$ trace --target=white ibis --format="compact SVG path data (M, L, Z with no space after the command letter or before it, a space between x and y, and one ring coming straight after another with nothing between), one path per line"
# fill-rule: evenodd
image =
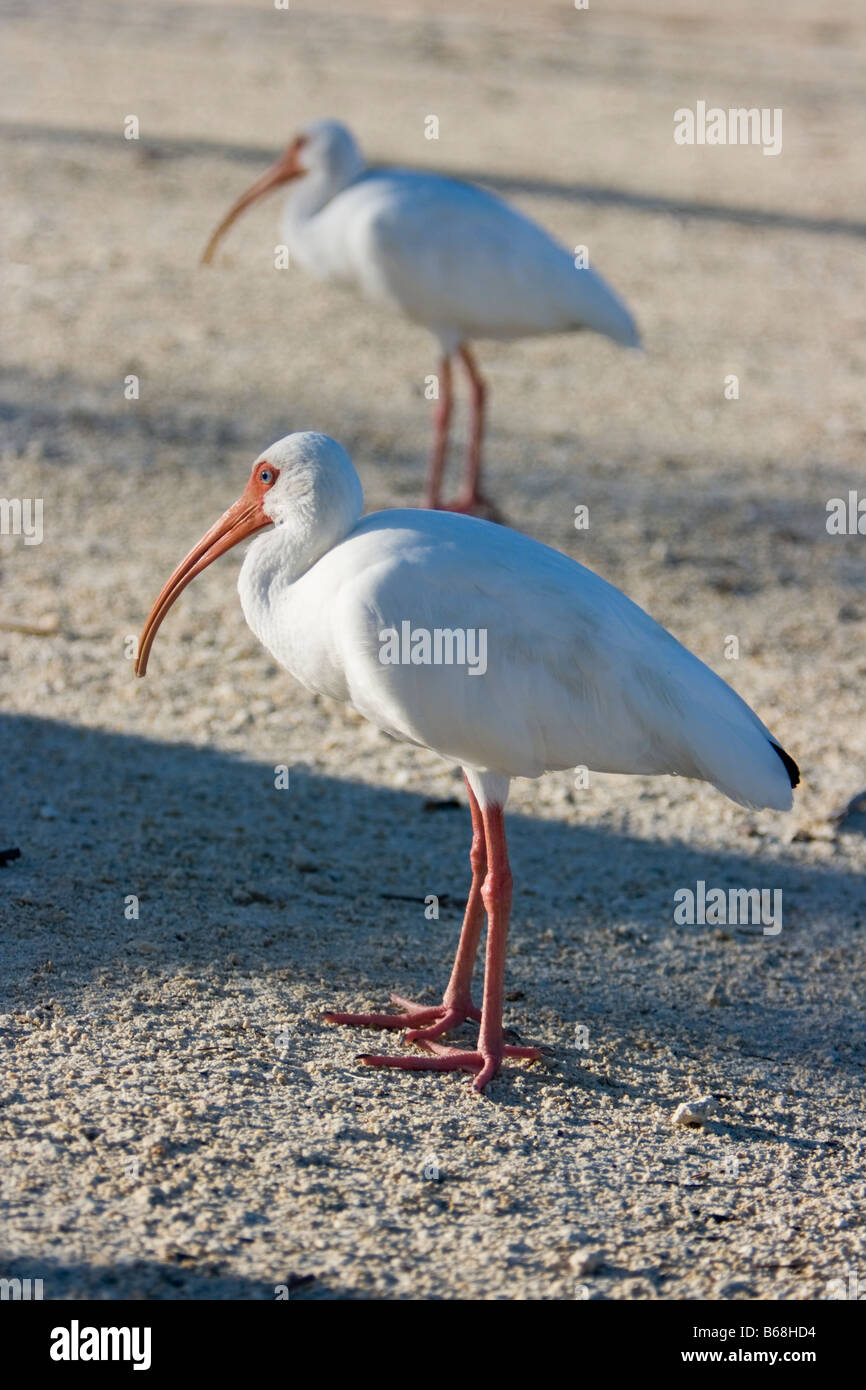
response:
M283 213L282 238L296 262L315 277L351 287L372 301L398 311L435 334L441 350L433 444L425 502L429 507L439 507L453 401L451 361L456 352L468 374L471 406L470 438L463 489L452 510L492 512L479 487L486 389L469 345L474 338L505 339L589 329L633 348L640 342L635 322L622 300L598 273L565 250L540 227L488 191L438 174L390 169L367 169L355 139L345 125L328 120L313 123L292 141L274 164L237 200L212 235L202 258L209 263L221 238L243 210L271 190L291 182Z
M274 658L308 689L346 703L397 740L427 747L464 770L472 819L471 885L455 963L441 1005L426 1008L396 996L397 1014L326 1014L329 1022L408 1031L407 1038L423 1047L424 1055L364 1056L368 1065L419 1070L471 1070L479 1092L495 1074L503 1057L536 1058L538 1049L504 1046L502 1021L506 950L512 890L503 815L511 779L579 766L606 772L677 775L708 781L741 805L786 810L799 779L796 764L734 691L618 590L568 557L516 532L473 517L423 510L387 510L362 517L362 488L350 458L339 444L322 434L298 432L277 442L257 459L244 492L179 565L160 593L143 628L135 672L143 676L157 630L180 593L214 558L265 527L246 553L238 585L245 620ZM444 1046L437 1039L467 1019L480 1021L479 1045L471 1050ZM488 924L482 1009L472 1004L470 985L485 912Z

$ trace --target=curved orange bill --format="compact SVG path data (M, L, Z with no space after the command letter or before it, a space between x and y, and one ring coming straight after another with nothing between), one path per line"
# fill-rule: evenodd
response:
M298 152L303 142L299 139L292 142L272 166L261 175L233 205L212 234L201 257L201 264L210 264L220 240L244 210L274 188L306 172L298 163Z
M175 601L191 581L218 557L257 531L271 524L271 520L262 510L260 497L250 485L243 494L224 514L184 559L170 577L154 604L142 631L135 666L135 674L141 678L145 675L150 651L160 625Z

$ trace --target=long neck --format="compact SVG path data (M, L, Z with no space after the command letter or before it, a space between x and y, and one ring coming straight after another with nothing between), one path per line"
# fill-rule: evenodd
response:
M299 228L313 217L337 195L364 174L364 163L359 153L355 151L356 158L344 161L337 167L322 166L312 170L290 186L284 205L283 214L284 225L290 228Z
M362 511L362 498L359 484L356 494L347 495L343 507L333 507L324 517L313 507L298 506L287 519L253 540L246 554L238 580L238 591L246 620L258 637L267 644L268 625L279 595L310 570L318 560L347 536L356 525Z

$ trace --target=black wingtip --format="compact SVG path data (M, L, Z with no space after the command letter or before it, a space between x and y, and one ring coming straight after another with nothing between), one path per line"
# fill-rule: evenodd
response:
M797 787L800 781L800 771L797 764L781 746L771 740L771 745L774 749L785 767L789 777L791 788Z

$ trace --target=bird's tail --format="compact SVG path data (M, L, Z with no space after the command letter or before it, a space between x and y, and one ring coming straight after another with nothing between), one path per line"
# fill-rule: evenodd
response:
M686 775L697 776L709 782L735 802L747 807L787 811L793 804L792 790L801 780L798 766L749 708L729 687L724 687L733 700L728 717L716 710L695 708L688 719L685 741L693 770L682 769Z
M762 808L783 811L791 809L793 802L792 789L800 783L799 767L783 748L770 737L764 737L762 741L742 741L742 746L732 745L728 748L724 766L718 769L710 780L731 799L749 808Z
M639 349L642 345L640 334L635 320L625 303L604 278L587 266L575 272L573 282L575 293L573 305L578 324L609 338L623 346Z

